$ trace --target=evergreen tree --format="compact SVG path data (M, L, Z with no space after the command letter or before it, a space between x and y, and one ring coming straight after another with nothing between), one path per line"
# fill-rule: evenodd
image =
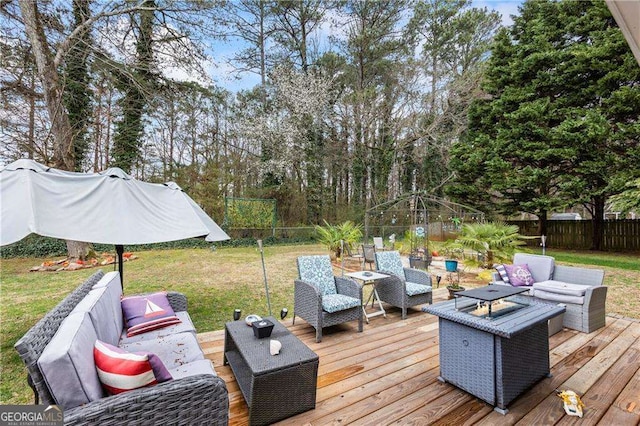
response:
M539 233L546 234L546 215L553 209L582 203L592 212L594 226L593 250L600 248L605 200L621 190L621 183L630 175L638 175L638 151L640 99L640 70L604 2L598 0L581 2L536 0L524 3L511 29L502 31L495 40L483 87L487 96L475 102L471 111L469 129L461 142L455 146L452 167L457 173L457 181L448 192L460 200L494 205L498 211L509 214L521 211L537 214L540 219Z

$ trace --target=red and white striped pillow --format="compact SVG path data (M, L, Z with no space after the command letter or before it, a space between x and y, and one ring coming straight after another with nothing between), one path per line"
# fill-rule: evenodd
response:
M172 379L172 377L160 359L154 354L147 352L141 352L131 353L110 344L97 340L94 346L94 358L98 375L104 389L110 394L116 394L143 387L150 386Z

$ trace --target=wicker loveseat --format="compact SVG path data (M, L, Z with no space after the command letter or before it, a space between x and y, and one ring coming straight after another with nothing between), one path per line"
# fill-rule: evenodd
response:
M225 382L217 376L210 361L205 359L196 339L195 330L186 310L187 306L185 295L169 291L167 298L181 323L128 338L124 330L120 299L122 294L119 274L115 271L104 275L101 270L85 281L30 329L14 346L27 366L29 384L33 388L37 403L58 405L64 412L64 423L68 425L148 425L161 424L226 425L228 421L228 394ZM131 352L146 350L158 355L174 378L154 386L137 389L111 396L105 394L100 384L94 362L93 343L98 339ZM55 363L50 363L56 356Z
M560 265L556 265L553 257L533 254L517 253L512 260L514 265L527 265L533 279L533 285L527 286L529 290L528 295L537 300L549 303L563 303L566 307L562 326L588 333L605 326L605 307L607 287L603 285L604 277L604 270ZM504 282L498 273L493 273L493 284L510 285Z

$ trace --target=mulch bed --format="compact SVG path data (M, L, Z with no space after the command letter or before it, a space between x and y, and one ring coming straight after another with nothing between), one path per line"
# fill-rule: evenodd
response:
M98 258L95 257L84 260L66 258L58 260L45 261L41 264L30 269L31 272L39 272L44 271L48 272L63 271L73 271L81 269L92 268L98 266L102 266L116 263L117 259L112 253L104 253ZM132 253L126 251L123 255L123 261L128 261L137 259L138 257Z

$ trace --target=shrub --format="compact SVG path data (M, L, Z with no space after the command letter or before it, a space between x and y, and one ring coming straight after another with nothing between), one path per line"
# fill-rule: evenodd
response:
M341 249L341 240L350 247L355 243L362 239L362 225L347 221L339 225L331 225L324 220L325 226L316 225L315 228L318 242L326 246L331 253L332 257L337 258L342 256Z
M35 257L34 258L67 256L67 248L64 240L41 236L32 234L22 240L10 245L0 248L0 258ZM182 240L152 244L130 245L125 246L125 250L135 252L148 250L186 248L196 248L211 249L217 247L248 247L256 245L256 238L245 238L233 239L211 243L206 241L202 238L191 238ZM263 240L265 245L286 245L312 243L313 239L304 237L280 238L268 237ZM115 252L115 245L101 244L93 244L95 252Z
M502 222L488 222L486 223L480 223L464 224L461 232L454 243L462 247L472 249L480 254L480 261L484 267L492 267L495 261L501 261L510 259L515 251L517 249L524 245L524 239L536 238L519 235L519 228L515 225L508 225Z

